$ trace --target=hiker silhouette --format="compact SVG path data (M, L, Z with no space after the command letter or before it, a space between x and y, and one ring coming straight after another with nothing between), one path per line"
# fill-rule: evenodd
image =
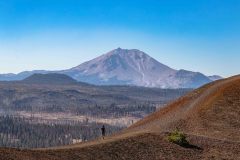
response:
M105 134L105 126L103 125L101 129L102 133L102 137L104 140Z

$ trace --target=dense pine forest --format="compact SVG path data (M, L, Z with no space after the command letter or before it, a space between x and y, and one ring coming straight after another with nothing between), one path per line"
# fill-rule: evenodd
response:
M5 147L29 148L49 147L56 146L71 144L78 142L91 140L97 138L101 136L101 132L100 128L104 125L100 123L89 123L88 121L84 122L75 122L68 124L64 123L60 124L48 123L41 123L36 119L33 120L19 117L7 116L0 116L0 146ZM107 134L111 134L122 129L121 127L106 125L108 124L103 124L105 125Z

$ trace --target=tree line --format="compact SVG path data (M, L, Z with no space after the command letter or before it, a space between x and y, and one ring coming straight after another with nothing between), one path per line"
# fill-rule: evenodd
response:
M29 148L49 147L56 146L72 144L75 142L86 141L94 139L100 137L101 133L100 129L103 124L99 123L89 123L88 121L84 122L76 122L68 124L41 123L37 123L37 121L32 122L30 119L20 117L6 116L0 116L0 146L3 147ZM106 125L108 124L104 124L106 127L107 134L111 134L118 131L122 129L121 127Z

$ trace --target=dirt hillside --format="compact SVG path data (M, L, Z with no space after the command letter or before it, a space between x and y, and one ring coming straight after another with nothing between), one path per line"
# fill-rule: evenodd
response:
M171 160L214 159L229 159L236 160L240 159L240 76L235 76L230 78L214 82L204 86L173 102L162 109L152 114L125 130L118 134L108 137L104 140L97 140L85 143L48 149L28 150L7 149L5 148L0 149L0 160L76 160L80 159L93 160L115 160L119 159L126 160L158 160L167 159ZM190 146L184 147L168 142L167 137L167 133L177 128L186 133Z
M205 136L209 137L229 140L234 141L240 141L240 135L236 133L240 133L240 76L235 76L230 78L214 82L204 86L175 101L168 105L164 108L152 114L130 127L127 131L132 132L139 130L156 131L171 131L177 127L181 130L187 133L197 135Z

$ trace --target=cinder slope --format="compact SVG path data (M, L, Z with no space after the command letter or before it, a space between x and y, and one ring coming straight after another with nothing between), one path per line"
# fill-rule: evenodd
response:
M143 134L139 134L107 142L99 143L94 145L90 145L83 147L71 147L63 149L39 150L28 150L6 149L0 149L0 160L147 160L192 160L209 159L214 160L227 159L231 159L238 160L240 156L240 143L237 143L207 138L198 136L188 135L188 140L193 146L189 148L185 148L169 142L166 139L167 134L163 133L145 133Z
M135 160L172 160L185 159L183 160L213 159L217 160L222 159L231 159L238 160L240 156L240 76L236 76L227 79L218 81L204 86L173 102L164 108L145 118L119 134L108 137L104 140L100 140L68 146L49 149L27 150L5 149L0 149L0 160L12 159L17 160L27 159L30 160L75 160L82 159L91 160L95 159L102 160L116 160L120 159L124 160L128 159ZM167 132L177 128L187 133L187 138L192 146L188 148L182 147L167 141Z
M240 133L240 76L235 76L230 78L222 80L217 81L204 86L175 101L168 105L164 108L154 113L133 125L126 132L130 132L143 130L150 131L169 131L174 129L177 127L181 130L185 131L186 133L205 136L209 137L229 140L236 141L240 141L240 135L237 133Z

